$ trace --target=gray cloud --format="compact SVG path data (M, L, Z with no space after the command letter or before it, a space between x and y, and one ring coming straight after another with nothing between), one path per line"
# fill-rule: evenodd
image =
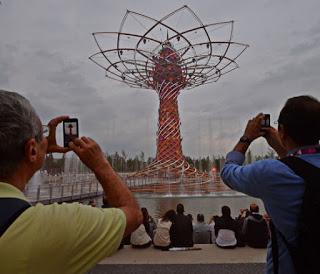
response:
M123 149L133 154L143 151L148 155L155 155L155 138L157 127L158 98L155 92L131 89L120 83L114 82L104 77L104 72L89 61L87 57L98 50L90 33L97 31L117 31L127 8L158 18L181 6L180 1L111 1L99 0L95 1L75 0L66 1L32 0L28 1L14 0L3 0L0 6L0 88L15 90L20 92L31 100L44 122L57 115L66 114L79 118L81 133L95 138L105 150L110 152ZM222 77L217 83L182 93L179 98L180 115L182 123L183 149L186 155L222 154L230 149L241 134L247 120L259 112L269 112L275 120L280 109L288 97L303 93L308 93L319 98L320 29L318 15L320 4L315 0L305 2L297 1L256 1L252 0L236 1L213 1L205 0L200 2L190 1L186 2L201 18L204 22L214 22L235 19L234 40L251 44L249 49L239 58L240 69ZM258 153L268 150L263 140L252 147Z

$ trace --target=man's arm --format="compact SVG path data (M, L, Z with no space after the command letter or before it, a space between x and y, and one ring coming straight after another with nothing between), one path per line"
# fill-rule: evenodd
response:
M108 202L114 207L119 208L123 210L126 216L126 225L125 236L129 235L132 232L141 224L143 219L141 211L139 206L136 200L130 191L120 178L114 171L108 162L107 162L105 167L95 171L96 176L98 180L102 186L108 198Z
M251 143L256 139L264 135L265 134L261 126L261 122L264 116L263 114L258 114L256 117L248 121L244 134L240 139L232 151L227 154L226 158L226 162L221 172L221 177L226 184L233 189L247 194L255 197L259 197L262 191L263 186L259 184L257 180L260 170L261 169L254 164L243 166L242 165L245 159L245 154Z
M274 172L273 168L274 164L270 165L270 162L260 161L242 167L242 165L245 159L245 154L251 143L256 139L262 136L266 139L268 143L277 153L280 158L284 157L288 152L281 142L281 140L277 130L271 127L262 127L261 122L264 116L263 114L258 114L256 117L248 121L244 134L231 152L228 153L226 157L226 162L221 172L221 178L231 188L255 197L263 198L267 193L266 189L267 185L265 184L266 178L270 176L270 171ZM272 179L268 178L271 182Z
M266 139L270 147L274 149L280 158L285 157L287 153L286 149L283 145L280 139L278 132L275 128L271 127L267 127L261 128L261 122L263 118L263 114L258 114L255 118L249 120L247 125L243 136L233 149L233 151L237 151L243 154L245 154L251 143L256 139L262 136Z
M110 165L98 144L90 138L84 137L76 139L69 143L69 147L78 155L82 162L88 166L95 174L98 180L102 186L107 197L109 204L113 207L119 208L126 214L126 223L125 236L135 230L142 222L142 214L138 204L129 189L115 172Z
M275 150L279 157L280 158L282 158L286 156L288 151L287 150L283 145L279 136L278 132L275 128L269 127L264 130L265 132L264 137L268 143L270 147L271 147Z
M236 145L233 150L241 153L245 155L245 154L251 143L252 142L259 137L264 135L264 133L262 130L261 123L263 119L264 115L260 113L254 118L248 121L244 134L240 139Z

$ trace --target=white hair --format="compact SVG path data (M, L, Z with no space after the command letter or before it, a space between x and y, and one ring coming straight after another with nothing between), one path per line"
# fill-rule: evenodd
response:
M25 144L30 138L34 138L39 142L42 138L42 129L40 120L34 109L31 105L29 101L18 93L0 90L0 178L6 178L14 173L15 170L24 157L24 148Z

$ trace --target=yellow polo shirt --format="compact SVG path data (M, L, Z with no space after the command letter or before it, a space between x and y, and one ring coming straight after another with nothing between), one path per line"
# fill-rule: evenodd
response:
M38 204L25 210L0 238L0 274L43 274L50 273L54 274L73 273L85 273L103 258L112 254L118 249L125 230L126 222L125 214L122 210L113 208L109 209L105 209L95 208L77 203L66 204L56 204L46 205ZM26 200L26 198L22 192L15 187L6 183L0 183L0 197L11 197Z

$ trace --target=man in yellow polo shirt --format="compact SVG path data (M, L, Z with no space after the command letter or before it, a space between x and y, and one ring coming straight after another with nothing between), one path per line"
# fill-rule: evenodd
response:
M16 93L0 90L0 274L22 273L38 274L53 273L85 273L95 265L101 259L112 254L117 250L122 238L136 229L142 221L141 212L137 203L130 191L113 170L96 142L89 138L81 137L68 144L70 148L59 147L56 142L56 128L59 123L68 117L63 115L49 122L49 138L43 137L41 121L27 99ZM40 169L47 153L52 152L64 153L72 149L79 157L95 174L102 186L108 198L108 202L114 208L106 209L100 209L75 203L58 205L59 204L30 206L23 193L26 184L36 171Z

